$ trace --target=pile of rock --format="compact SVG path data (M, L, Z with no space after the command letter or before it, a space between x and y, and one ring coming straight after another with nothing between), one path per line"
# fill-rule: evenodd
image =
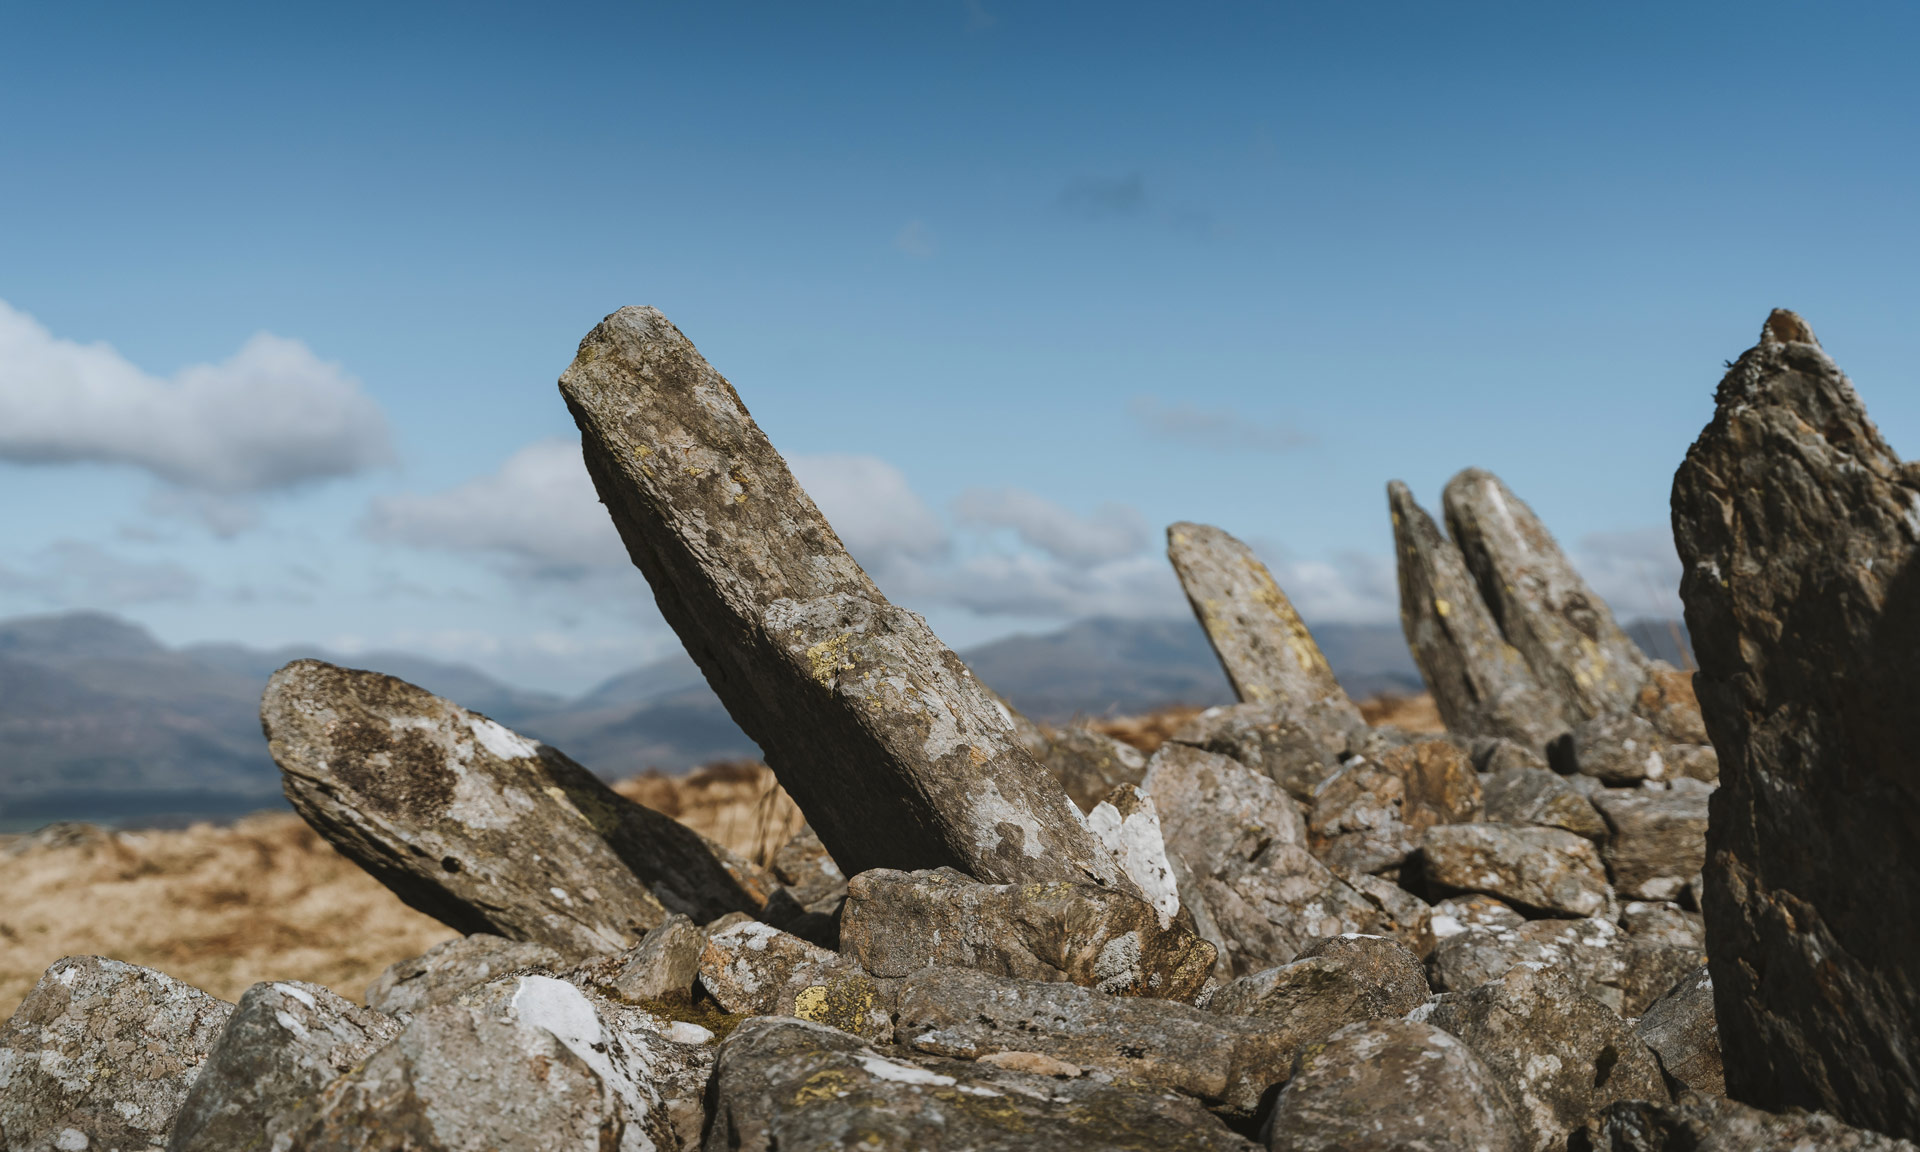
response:
M1087 731L1040 731L981 686L918 618L889 604L846 553L726 383L657 311L626 308L594 330L562 380L599 491L666 616L811 823L762 867L611 791L560 752L393 678L302 660L274 675L262 706L269 743L299 813L404 900L466 934L387 971L358 1006L312 984L260 983L230 1006L153 971L89 956L56 963L0 1034L0 1145L8 1149L742 1149L873 1148L1466 1149L1792 1147L1809 1140L1910 1148L1822 1117L1780 1118L1726 1101L1714 1000L1721 954L1710 978L1699 907L1712 757L1683 678L1639 656L1527 510L1490 476L1466 472L1447 492L1452 543L1395 487L1407 631L1452 730L1435 740L1366 725L1266 568L1225 532L1187 523L1170 529L1170 556L1242 702L1201 716L1149 759Z

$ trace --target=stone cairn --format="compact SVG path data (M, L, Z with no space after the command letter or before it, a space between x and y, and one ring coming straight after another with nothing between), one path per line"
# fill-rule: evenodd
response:
M1920 640L1920 479L1887 448L1803 322L1780 312L1720 385L1717 412L1675 479L1673 510L1699 678L1642 656L1526 505L1491 474L1469 469L1445 487L1443 530L1398 481L1388 486L1406 637L1448 730L1434 739L1366 724L1273 577L1245 545L1213 526L1172 525L1168 554L1241 702L1200 714L1150 758L1093 730L1034 725L979 683L917 616L891 605L855 563L725 381L658 311L629 307L594 328L560 382L600 495L667 620L810 821L764 868L617 794L560 752L394 678L300 660L269 681L262 719L289 798L306 821L408 903L466 935L389 969L356 1005L314 984L262 982L230 1006L153 970L90 956L55 963L0 1033L0 1147L11 1150L996 1149L1909 1149L1920 1130L1920 771L1912 754Z

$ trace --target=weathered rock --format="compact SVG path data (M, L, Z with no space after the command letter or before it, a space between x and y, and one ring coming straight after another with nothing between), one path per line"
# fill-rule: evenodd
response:
M1227 758L1184 745L1167 744L1154 755L1144 787L1160 813L1167 851L1181 860L1188 876L1181 903L1202 906L1229 948L1233 975L1243 975L1290 961L1310 939L1350 932L1371 932L1382 927L1382 912L1307 852L1306 829L1298 805L1271 780Z
M1376 764L1401 778L1405 786L1405 806L1401 818L1411 829L1420 830L1439 824L1465 823L1480 820L1484 809L1483 787L1466 752L1450 741L1419 739L1371 755Z
M1123 870L1155 909L1167 917L1177 917L1182 910L1172 864L1168 856L1156 807L1149 795L1136 785L1122 784L1087 813L1087 826L1099 842L1119 861Z
M1423 900L1394 883L1373 875L1337 870L1334 874L1356 892L1377 914L1376 932L1393 939L1423 959L1432 951L1435 943L1432 908Z
M1431 911L1434 933L1439 940L1452 936L1470 927L1511 928L1526 923L1526 918L1501 901L1483 894L1472 893L1444 899L1433 905Z
M1603 910L1608 904L1608 888L1598 851L1589 841L1558 828L1524 827L1480 823L1440 826L1429 830L1423 843L1422 858L1428 883L1444 890L1484 892L1509 903L1549 915L1590 916Z
M1022 746L1007 713L918 616L892 605L854 561L727 383L656 309L629 307L612 314L587 336L559 385L582 434L586 466L634 561L652 585L659 607L734 718L756 744L844 872L953 867L990 882L1094 880L1125 889L1130 883L1090 836L1059 785Z
M1612 1104L1575 1137L1582 1152L1835 1152L1915 1152L1916 1144L1863 1129L1850 1127L1821 1112L1775 1115L1723 1098L1689 1095L1670 1105L1637 1100Z
M1705 862L1710 792L1702 790L1607 790L1593 794L1592 801L1612 831L1602 855L1617 890L1623 896L1649 900L1674 900Z
M1445 537L1401 481L1391 481L1387 487L1396 547L1402 625L1411 651L1448 731L1459 735L1502 737L1538 752L1568 728L1561 701L1543 688L1521 653L1507 642L1457 547Z
M289 799L310 825L412 906L464 933L488 933L542 943L573 956L619 951L674 910L705 920L732 910L758 910L773 889L770 876L670 818L625 799L561 753L396 678L301 659L273 674L262 700L263 723Z
M934 968L921 971L900 983L896 1030L899 1045L912 1052L970 1060L1008 1051L1033 1052L1080 1067L1105 1069L1117 1075L1174 1090L1245 1115L1253 1113L1268 1089L1286 1079L1296 1050L1314 1037L1284 1022L1219 1015L1200 1008L1162 1000L1108 997L1078 986L1011 979L963 969Z
M1206 1003L1209 1010L1223 1015L1257 1017L1283 1022L1303 1042L1318 1042L1348 1023L1404 1014L1423 1003L1431 993L1420 957L1398 942L1381 937L1355 934L1328 938L1310 943L1295 960L1285 965L1243 977L1215 990Z
M451 1002L465 991L519 969L559 967L564 961L560 953L543 944L510 940L493 934L479 933L439 943L422 955L393 963L365 990L366 1005L387 1015L416 1012L432 1004Z
M1369 873L1396 870L1417 848L1418 832L1401 820L1406 804L1406 784L1400 776L1365 760L1358 759L1329 776L1317 791L1308 821L1310 851L1330 867Z
M156 971L100 957L82 956L57 960L35 985L0 1032L0 1138L8 1152L47 1152L86 1148L140 1150L164 1146L176 1114L233 1007Z
M1215 962L1215 948L1137 897L1088 884L988 885L950 870L909 873L877 869L853 877L842 919L842 945L868 973L897 978L933 965L968 968L1027 979L1082 984L1112 994L1190 1000L1198 994Z
M676 914L651 930L641 942L622 957L622 963L611 984L621 998L633 1001L686 999L700 973L702 957L708 942L704 933L687 918Z
M771 862L771 870L799 906L808 907L822 901L844 896L847 879L810 827L804 827L777 851Z
M239 999L176 1115L167 1152L240 1152L273 1149L308 1122L317 1097L328 1085L371 1056L399 1033L402 1024L389 1016L355 1004L318 985L294 982L256 983Z
M1286 1087L1276 1101L1267 1139L1273 1152L1522 1152L1528 1145L1496 1076L1468 1046L1432 1025L1397 1019L1383 1019L1349 1025L1335 1033L1327 1043L1301 1051Z
M1168 527L1168 555L1192 606L1239 698L1245 702L1278 705L1286 717L1313 735L1326 757L1338 760L1354 737L1366 730L1366 722L1340 685L1307 629L1267 569L1244 543L1215 527L1181 521Z
M1646 676L1636 700L1633 710L1653 723L1656 730L1667 743L1682 745L1706 745L1710 742L1693 683L1693 673L1680 670L1661 660L1649 660L1646 664Z
M1518 962L1545 965L1579 984L1583 992L1622 1016L1636 1016L1686 972L1704 960L1704 952L1696 946L1643 941L1621 931L1616 925L1603 919L1529 921L1513 927L1471 927L1442 939L1429 960L1433 986L1440 991L1466 991L1501 976Z
M883 1043L893 1039L892 1008L895 994L888 982L876 981L855 959L823 949L759 922L742 922L711 935L700 960L700 984L726 1012L744 1015L788 1015L830 1026Z
M1444 994L1411 1015L1458 1037L1476 1052L1500 1081L1534 1152L1563 1147L1568 1134L1599 1109L1619 1099L1663 1101L1669 1097L1656 1059L1614 1012L1579 991L1577 984L1546 968L1522 963L1508 970L1501 978L1467 991Z
M1139 783L1144 776L1147 759L1139 750L1110 736L1078 725L1049 731L1044 749L1036 755L1041 764L1057 778L1068 795L1083 812L1089 811L1118 786Z
M421 1148L473 1152L504 1148L540 1152L590 1148L621 1152L681 1146L656 1077L674 1060L672 1041L644 1031L614 1028L588 996L566 981L538 975L516 977L510 995L491 1002L440 1004L417 1012L399 1035L362 1065L335 1081L313 1105L313 1118L289 1141L293 1152Z
M1492 473L1468 468L1448 482L1443 497L1447 526L1503 635L1521 654L1542 686L1561 701L1566 720L1576 723L1602 713L1630 711L1645 679L1645 658L1614 622L1609 607L1583 580L1534 513Z
M880 1054L849 1035L808 1022L771 1018L746 1021L727 1038L719 1056L712 1090L714 1114L705 1146L708 1152L773 1152L780 1149L869 1148L1023 1152L1035 1148L1114 1150L1166 1149L1170 1152L1242 1152L1252 1147L1190 1100L1169 1091L1115 1083L1112 1077L1035 1074L989 1062L928 1059L910 1062Z
M1662 781L1672 773L1662 754L1667 744L1649 720L1633 713L1605 713L1579 723L1567 736L1549 747L1555 771L1568 775L1579 773L1611 786L1633 786L1644 780Z
M1672 780L1690 779L1703 782L1717 783L1719 776L1718 755L1710 745L1669 744L1662 749L1662 757L1668 768Z
M1725 1095L1722 1052L1714 1012L1712 978L1704 964L1683 976L1671 989L1646 1009L1634 1026L1635 1034L1655 1053L1674 1093L1686 1090L1713 1095Z
M1705 946L1704 924L1699 913L1685 911L1675 903L1637 900L1623 905L1619 919L1620 926L1638 941L1649 944L1665 944L1685 946L1704 952Z
M1310 805L1318 785L1341 765L1341 755L1332 754L1321 737L1288 716L1289 705L1270 703L1239 703L1206 709L1173 734L1171 741L1229 757L1256 772L1268 776L1296 800Z
M1608 827L1588 798L1566 782L1565 778L1543 767L1511 767L1484 779L1485 817L1488 822L1560 828L1590 840L1603 841L1608 834Z

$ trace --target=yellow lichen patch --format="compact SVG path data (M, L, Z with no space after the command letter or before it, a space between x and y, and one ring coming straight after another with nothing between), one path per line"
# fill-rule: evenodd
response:
M793 1094L790 1101L792 1107L799 1108L813 1103L832 1100L847 1094L851 1077L847 1071L842 1069L828 1068L819 1071L808 1077Z
M810 673L815 680L825 686L831 686L838 672L854 670L854 665L847 657L853 638L852 633L845 633L838 637L810 646L805 653Z
M795 997L794 1015L801 1019L819 1023L826 1023L829 999L828 990L825 985L815 985L801 990Z
M1441 597L1434 600L1434 606L1436 613L1443 618L1450 616L1451 606L1449 602Z

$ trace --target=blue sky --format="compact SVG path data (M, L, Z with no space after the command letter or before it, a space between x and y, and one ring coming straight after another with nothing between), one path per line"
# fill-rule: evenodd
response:
M165 639L407 648L475 663L511 681L572 691L673 645L581 484L555 379L596 320L622 304L658 305L726 375L882 585L958 645L1097 612L1184 612L1159 550L1173 519L1209 520L1256 542L1311 621L1394 617L1385 481L1403 477L1428 504L1459 467L1493 468L1538 510L1625 616L1674 605L1665 507L1672 470L1711 411L1711 387L1776 304L1805 314L1897 447L1920 442L1920 394L1904 341L1920 316L1918 8L1892 5L1023 5L981 0L948 4L501 6L6 5L0 78L0 614L101 607L146 623Z

